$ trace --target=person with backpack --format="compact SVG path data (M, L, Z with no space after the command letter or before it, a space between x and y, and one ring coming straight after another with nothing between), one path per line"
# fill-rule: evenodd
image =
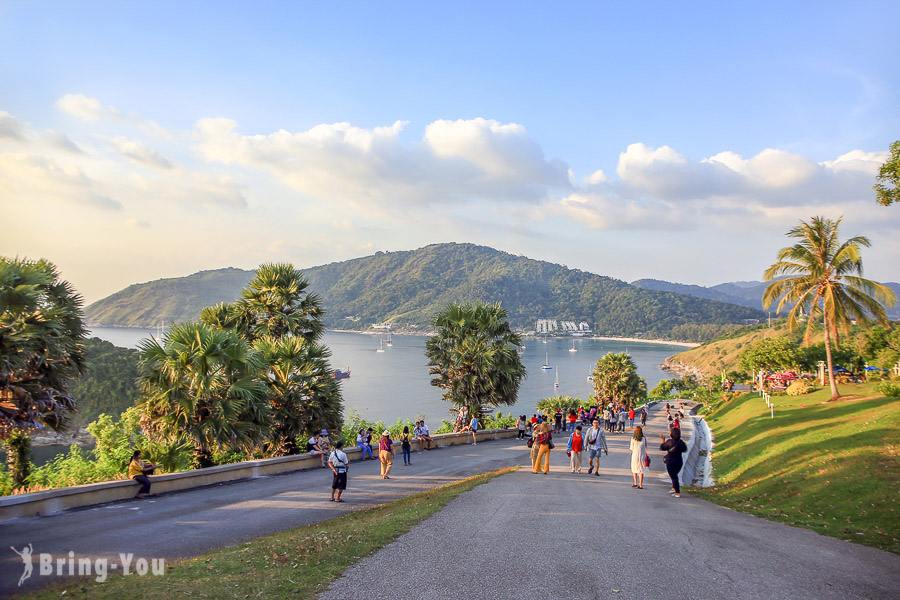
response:
M549 464L550 452L552 448L552 443L551 426L546 421L537 427L538 435L535 444L539 446L537 454L535 458L533 469L533 473L538 474L541 470L541 464L543 461L543 474L549 474Z
M479 421L478 421L477 417L473 416L470 422L469 429L471 430L473 437L473 441L472 445L477 445L477 433L479 429L480 425Z
M577 425L573 433L568 440L567 451L572 459L570 461L572 473L581 473L582 469L582 456L584 445L584 438L582 434L582 425Z
M677 428L670 429L670 437L667 441L661 433L660 437L663 441L659 450L667 452L663 459L666 466L666 470L672 482L672 488L670 492L675 498L680 498L680 491L679 474L683 466L683 459L682 454L687 451L687 447L685 443L681 438L681 431Z
M607 421L609 428L609 432L614 433L617 426L617 414L615 408L610 408L608 417Z
M601 452L605 452L608 456L608 450L604 432L600 425L599 419L595 419L591 427L587 432L586 437L589 453L589 467L588 474L595 472L595 476L599 476L599 467Z
M333 472L333 480L330 500L337 502L345 502L341 497L344 490L346 490L349 465L349 460L346 454L343 450L344 442L340 440L335 443L334 448L329 455L328 464L331 468Z
M404 462L404 466L409 466L411 463L411 445L412 435L410 434L408 426L404 426L403 433L399 436Z

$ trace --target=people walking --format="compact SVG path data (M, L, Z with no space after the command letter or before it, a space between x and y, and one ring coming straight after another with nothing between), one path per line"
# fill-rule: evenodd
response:
M588 430L586 435L589 453L589 467L588 474L594 472L596 476L599 476L599 468L601 452L606 452L608 455L608 450L604 432L600 425L599 419L595 419L592 424L592 427Z
M379 456L381 464L381 474L383 479L390 479L389 474L391 471L394 455L393 443L390 437L390 432L385 429L379 442Z
M403 433L399 436L404 462L404 466L409 466L411 463L411 445L412 437L409 431L409 427L404 425Z
M343 441L339 440L335 444L333 449L329 455L328 463L333 472L333 478L331 496L331 501L340 502L344 502L341 496L347 485L349 464L349 460L346 454L343 450Z
M577 425L574 432L570 437L567 446L567 450L570 454L571 458L570 462L571 464L572 473L581 473L582 469L582 456L584 445L584 438L582 434L582 425Z
M627 419L627 412L624 407L620 407L617 419L618 429L619 432L625 432L625 428Z
M628 412L629 427L634 428L634 421L636 414L634 408L631 408Z
M643 435L643 429L640 425L634 428L633 438L630 440L631 460L631 469L633 476L633 487L643 489L643 485L644 471L647 465L647 443L646 439Z
M609 414L607 421L609 428L610 433L614 433L617 426L617 414L614 408L610 408L608 412Z
M560 409L558 407L554 416L554 427L553 432L558 433L562 431L562 425L563 415Z
M524 439L527 427L527 420L525 415L520 415L517 424L517 428L518 432L517 439Z
M472 431L473 441L472 445L477 445L477 433L479 429L480 424L476 416L473 415L468 428Z
M535 442L539 447L535 460L533 472L537 473L541 471L542 461L543 463L543 474L549 474L549 462L552 443L551 426L546 421L538 426L538 436Z
M676 497L680 497L680 491L679 474L683 465L683 459L682 454L687 451L687 447L685 443L681 438L681 430L673 427L670 431L670 437L667 441L661 433L660 438L664 441L660 446L660 450L667 452L664 458L667 472L672 482L672 488L670 492Z
M647 413L645 408L642 408L641 411L640 415L641 425L643 427L646 425Z
M568 416L568 431L571 432L575 430L575 425L577 418L576 413L574 409L570 409Z

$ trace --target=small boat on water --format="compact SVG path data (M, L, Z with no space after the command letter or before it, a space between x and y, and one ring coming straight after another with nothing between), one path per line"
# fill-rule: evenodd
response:
M573 353L577 352L577 349L575 347L575 342L576 341L572 340L572 346L569 350L569 352Z
M351 373L349 366L345 371L339 369L335 369L333 374L333 378L337 380L347 378L349 378Z
M383 337L382 341L386 346L391 347L393 346L392 337L391 333L388 333L388 336L385 340Z
M383 353L385 352L384 347L384 340L381 340L380 345L381 346L377 349L376 350L377 353Z
M554 389L558 389L559 387L559 380L558 369L556 369L556 376L554 385Z
M549 365L549 353L546 354L545 362L542 366L541 369L545 370L549 370L553 368Z

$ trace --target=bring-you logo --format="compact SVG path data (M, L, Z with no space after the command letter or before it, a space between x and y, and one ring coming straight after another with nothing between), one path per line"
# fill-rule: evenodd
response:
M37 557L38 576L54 576L63 577L68 576L91 577L99 583L105 582L109 574L118 572L126 576L133 575L144 576L148 575L161 576L165 575L165 558L153 558L135 557L133 553L119 553L118 558L77 556L72 550L65 555L56 555L48 553L40 553ZM34 551L31 543L19 549L9 546L23 560L23 571L18 583L19 587L34 574Z

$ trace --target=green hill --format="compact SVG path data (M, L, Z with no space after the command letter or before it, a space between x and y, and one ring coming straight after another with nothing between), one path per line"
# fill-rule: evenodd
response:
M326 310L325 323L329 328L366 329L374 323L393 322L400 328L426 330L436 313L452 301L480 299L489 302L502 302L514 327L529 329L541 318L589 322L597 334L702 341L748 320L765 318L758 310L677 293L642 289L615 279L509 254L482 246L449 243L432 245L412 251L391 252L305 269L313 293L319 294ZM172 322L196 317L203 306L236 299L253 273L236 269L201 272L184 278L168 279L133 285L86 308L88 322L110 326L152 326L162 320Z

